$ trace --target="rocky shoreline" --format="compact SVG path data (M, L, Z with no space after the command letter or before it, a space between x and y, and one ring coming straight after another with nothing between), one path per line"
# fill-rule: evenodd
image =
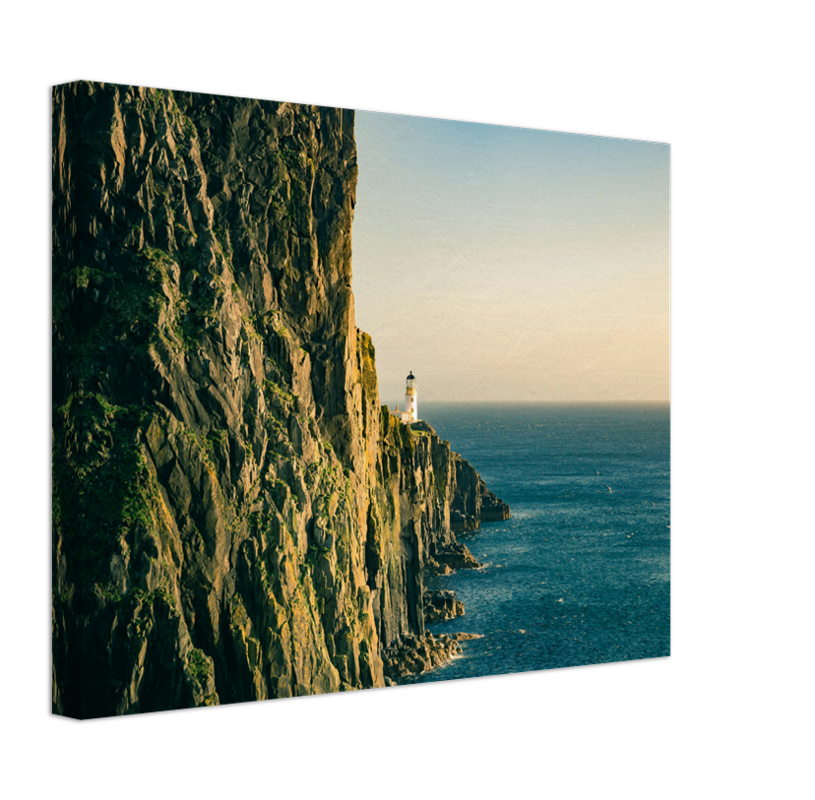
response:
M420 636L407 635L397 644L383 651L383 663L386 685L396 685L399 680L411 677L441 666L461 654L461 647L455 639L444 634L436 635L426 633Z
M465 615L464 604L456 598L455 592L450 590L437 589L426 591L423 598L425 613L425 622L432 622L445 621Z
M510 518L510 507L489 490L470 463L457 454L453 454L454 460L448 473L457 490L441 525L433 527L423 555L421 570L423 582L451 574L459 569L481 569L485 566L476 559L466 544L456 540L456 532L479 531L482 521L502 521ZM442 666L463 653L459 642L482 638L480 634L461 632L453 634L434 634L424 631L418 635L411 633L404 634L383 651L383 668L386 685L395 685ZM449 620L466 615L464 605L451 590L436 588L422 591L422 620L427 623ZM419 421L408 426L411 431L420 435L417 441L449 449L449 442L441 442L433 427L426 421Z
M441 666L463 653L459 642L482 638L480 634L461 632L450 634L433 634L428 632L419 637L409 635L402 638L399 643L388 649L383 656L384 673L387 685L394 685ZM426 590L423 595L424 619L428 623L452 620L465 615L464 605L452 590L437 588ZM468 555L461 559L461 568L481 568L466 546L461 545ZM445 564L446 571L439 571L437 564L426 569L430 577L449 574L454 571ZM459 546L454 551L461 553Z

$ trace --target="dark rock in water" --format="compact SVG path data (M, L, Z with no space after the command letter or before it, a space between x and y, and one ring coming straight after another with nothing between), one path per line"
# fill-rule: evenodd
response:
M439 590L425 591L424 598L425 621L430 622L443 621L455 618L464 615L465 611L463 603L456 598L455 592L448 590Z
M396 681L401 678L417 675L444 664L455 656L461 654L461 649L457 641L444 634L436 636L427 633L420 636L404 636L402 641L386 649L383 653L383 664L386 677Z
M464 641L473 640L477 639L484 638L483 634L476 634L470 633L460 632L455 634L450 637L457 641Z
M357 172L353 111L80 81L53 88L53 538L52 647L54 712L83 718L384 686L388 663L429 669L454 653L457 642L424 634L424 569L429 559L452 568L478 565L454 533L475 528L499 508L476 471L426 424L402 425L380 405L373 342L355 324L351 279L351 232Z
M510 518L510 507L489 490L483 482L480 478L480 488L479 492L481 500L480 519L483 521L502 521Z
M427 556L424 571L428 577L436 577L450 574L455 571L446 564L441 564L435 560L432 556Z
M454 570L461 569L477 569L482 567L483 565L475 559L467 546L462 543L452 542L437 547L434 556L436 561L449 567Z

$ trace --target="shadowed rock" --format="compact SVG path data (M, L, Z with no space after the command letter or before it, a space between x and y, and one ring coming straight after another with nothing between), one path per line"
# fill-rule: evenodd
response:
M437 589L430 591L426 591L424 595L425 621L429 622L444 621L464 615L465 611L463 603L456 598L455 591Z

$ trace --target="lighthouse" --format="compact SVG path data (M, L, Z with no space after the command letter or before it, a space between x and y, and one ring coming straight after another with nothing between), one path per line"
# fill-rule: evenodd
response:
M415 377L411 371L407 377L406 382L405 405L405 412L402 417L408 417L403 421L412 422L418 421L417 400L417 392L416 388Z

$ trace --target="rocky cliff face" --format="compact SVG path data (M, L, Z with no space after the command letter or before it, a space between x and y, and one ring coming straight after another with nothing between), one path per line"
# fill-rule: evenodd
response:
M373 344L355 325L351 277L351 232L357 171L352 111L82 82L55 87L53 104L53 708L58 713L82 718L384 686L383 655L424 640L423 568L457 546L454 531L477 527L479 520L505 518L509 509L487 490L475 471L426 425L407 427L380 408Z

